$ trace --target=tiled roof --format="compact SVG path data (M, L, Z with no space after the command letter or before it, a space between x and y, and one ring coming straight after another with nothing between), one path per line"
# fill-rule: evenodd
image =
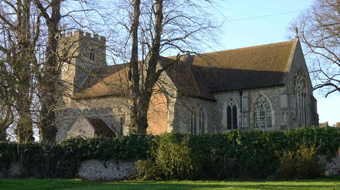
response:
M228 50L202 54L198 55L191 59L193 64L198 66L207 67L211 67L229 69L247 70L260 71L286 72L289 60L293 45L295 40L283 42L250 47Z
M328 122L328 121L324 123L319 123L319 128L329 127Z
M96 84L101 81L108 76L116 73L122 69L128 67L128 64L115 64L117 65L113 65L97 68L93 69L89 74L89 75L85 80L82 85L81 88L84 89L88 88Z
M166 70L167 74L178 89L182 95L196 97L211 100L215 100L213 93L234 90L269 87L274 86L283 85L285 73L288 71L291 57L297 42L297 40L277 43L230 50L202 54L193 56L183 56L180 61L175 63ZM92 83L87 88L75 96L77 98L100 97L100 96L121 95L127 92L128 77L128 67L126 63L122 65L110 66L94 70L93 73L99 77L92 79L90 77L86 83ZM160 61L162 66L174 62L174 57L164 58L163 56Z
M94 75L94 80L95 80L99 81L93 85L90 85L90 87L86 88L79 93L74 96L75 99L87 98L94 97L115 96L120 96L126 94L128 87L128 75L129 67L125 66L126 67L119 67L120 71L116 71L117 68L115 69L110 68L115 71L114 74L109 75L105 77L100 77L102 73L98 73L98 77ZM106 67L101 70L106 72L111 70L105 70ZM106 75L105 73L104 76Z
M177 62L175 62L165 71L176 87L182 95L195 97L202 98L210 100L215 100L215 99L208 86L210 80L203 75L199 67L188 64L181 61ZM162 62L161 60L162 65L164 65L168 63L173 62L173 60L168 58L162 58Z

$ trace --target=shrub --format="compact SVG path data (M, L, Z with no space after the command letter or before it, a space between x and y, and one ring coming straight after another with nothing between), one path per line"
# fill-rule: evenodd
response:
M194 156L192 152L188 147L189 135L183 139L181 135L174 133L170 134L165 134L160 137L159 144L157 148L151 152L150 157L146 160L137 162L138 177L141 179L173 179L177 180L192 179L196 179L199 177L200 167L200 163L197 156Z
M317 148L315 148L315 144L308 148L304 142L296 151L286 151L281 154L283 155L278 154L280 163L280 176L284 179L310 179L320 177L322 173L322 166L318 163L317 156Z

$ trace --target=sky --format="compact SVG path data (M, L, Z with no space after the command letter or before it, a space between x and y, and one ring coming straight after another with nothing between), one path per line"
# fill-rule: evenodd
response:
M288 30L289 26L298 15L313 4L314 0L236 0L228 0L222 5L223 9L223 14L226 19L222 29L222 34L219 43L222 45L213 49L218 50L222 50L238 48L258 45L286 41L294 38L296 35ZM337 108L340 104L340 93L334 94L324 99L324 92L314 91L314 95L318 101L318 106L319 122L322 123L328 121L330 126L340 121L340 116L334 108Z

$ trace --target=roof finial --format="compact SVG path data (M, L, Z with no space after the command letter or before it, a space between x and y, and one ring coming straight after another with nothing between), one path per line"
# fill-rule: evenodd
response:
M298 29L299 28L295 27L295 34L296 32L295 38L298 38Z

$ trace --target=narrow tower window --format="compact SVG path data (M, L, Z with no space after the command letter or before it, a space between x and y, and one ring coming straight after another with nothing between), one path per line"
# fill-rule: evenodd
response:
M91 61L95 61L95 56L94 52L90 52L90 59Z

